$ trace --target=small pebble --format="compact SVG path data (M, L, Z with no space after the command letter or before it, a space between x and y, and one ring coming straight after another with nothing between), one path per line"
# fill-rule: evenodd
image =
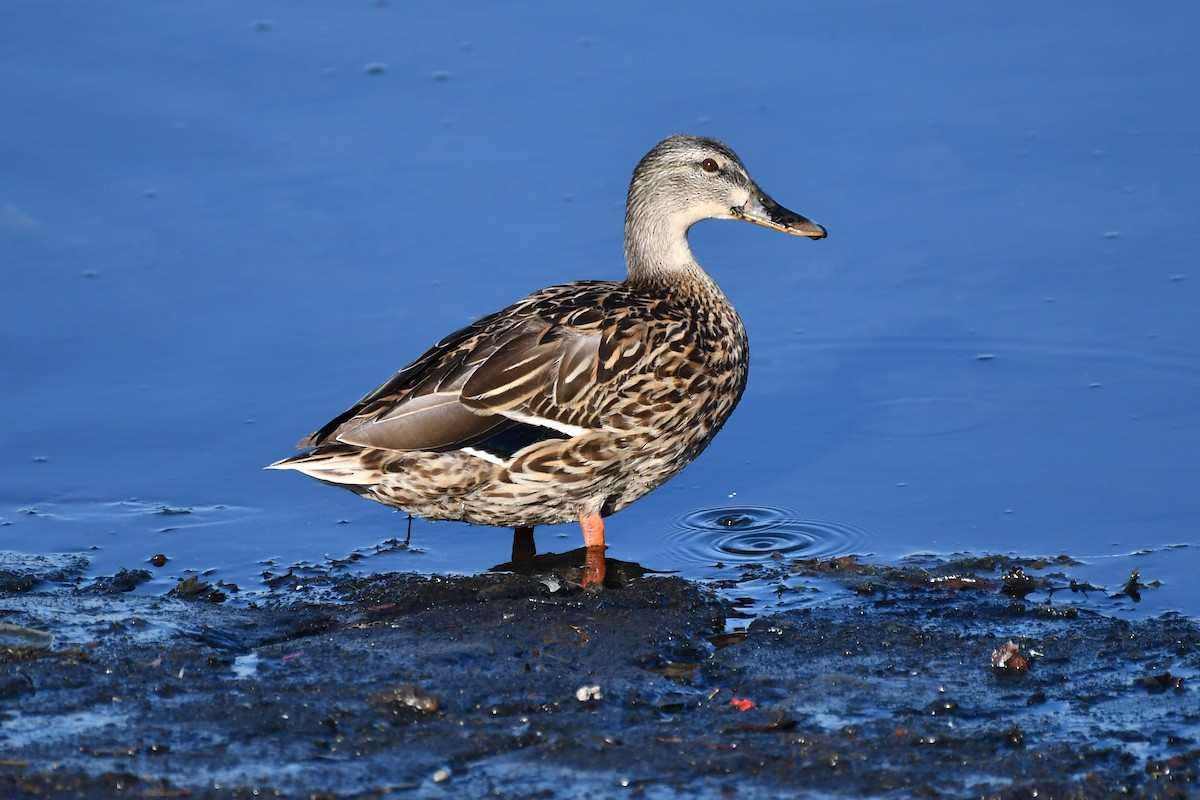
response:
M1003 645L996 647L991 654L991 664L994 669L1001 670L1008 670L1016 672L1025 672L1028 668L1028 661L1021 652L1017 644L1010 640Z
M585 702L599 700L602 698L600 687L596 684L591 686L583 686L578 689L575 694L578 701Z

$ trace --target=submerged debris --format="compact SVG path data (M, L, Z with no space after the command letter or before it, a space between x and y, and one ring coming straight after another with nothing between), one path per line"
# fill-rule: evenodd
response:
M193 513L193 509L189 507L173 507L162 504L155 506L152 513L165 516L186 515Z
M1003 578L1002 593L1019 599L1023 599L1037 588L1037 582L1025 573L1023 567L1018 565L1005 574Z
M768 712L766 721L755 723L740 723L723 727L720 733L725 734L743 732L753 732L757 733L791 731L798 727L797 721L780 709L773 709Z
M180 580L176 586L168 593L174 595L182 599L197 599L205 596L212 590L212 586L193 575Z
M1129 579L1123 587L1122 594L1126 595L1131 598L1134 602L1140 602L1141 598L1140 590L1145 588L1145 584L1141 583L1140 578L1140 570L1134 569Z
M1151 692L1162 692L1169 689L1179 692L1185 690L1184 677L1174 675L1167 671L1159 674L1145 677L1140 680L1141 685Z
M991 654L991 661L992 667L999 671L1025 672L1028 668L1028 660L1021 652L1017 644L1010 640L1003 645L996 647Z
M140 569L130 570L122 568L114 576L97 578L94 585L96 590L108 593L127 593L133 591L137 586L150 580L152 576L148 570Z
M588 686L582 686L577 689L575 693L575 698L581 702L590 702L602 699L601 689L599 685L592 685Z
M419 686L407 684L403 684L384 690L371 693L368 698L373 705L385 707L394 714L406 710L413 710L426 714L432 714L438 712L440 705L438 698Z
M19 625L7 623L0 623L0 652L21 656L49 649L54 639L53 635L44 631Z

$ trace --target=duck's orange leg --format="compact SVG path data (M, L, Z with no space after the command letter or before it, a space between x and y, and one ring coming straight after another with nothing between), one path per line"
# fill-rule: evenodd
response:
M536 554L536 545L534 537L534 526L514 528L512 551L512 561L516 562L532 559Z
M596 584L604 584L606 570L604 526L602 517L597 514L579 516L585 545L585 562L581 584L585 587Z

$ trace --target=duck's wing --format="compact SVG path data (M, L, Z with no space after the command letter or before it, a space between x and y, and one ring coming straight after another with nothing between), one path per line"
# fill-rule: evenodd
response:
M319 431L301 442L300 447L336 443L403 451L441 451L471 447L489 441L520 442L531 442L546 436L572 437L601 426L600 411L603 401L603 385L626 359L645 344L637 323L626 320L612 321L584 297L594 285L568 285L537 293L526 300L452 334Z

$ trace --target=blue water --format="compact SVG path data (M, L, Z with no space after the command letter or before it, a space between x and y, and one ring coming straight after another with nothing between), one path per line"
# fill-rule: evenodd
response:
M1157 5L1009 3L982 8L947 1L907 7L881 2L819 7L709 3L567 7L465 3L443 8L382 3L18 4L0 28L0 413L7 424L0 455L0 551L86 553L95 575L142 565L157 552L172 559L146 591L161 591L196 570L252 589L264 569L347 557L404 532L404 516L301 477L260 470L448 331L551 282L620 276L623 195L635 161L665 134L687 131L725 139L775 199L829 227L830 239L815 244L750 226L710 222L693 229L693 248L743 313L753 346L751 384L740 409L709 451L670 484L609 521L610 556L707 578L724 545L693 523L728 513L783 520L819 554L856 551L887 562L916 552L1074 555L1085 578L1119 587L1134 566L1160 582L1143 606L1200 615L1200 419L1200 225L1200 51L1194 46L1200 8L1184 1ZM472 572L508 560L508 533L453 524L414 523L413 550L366 557L357 568ZM578 547L577 529L541 530L541 550Z

